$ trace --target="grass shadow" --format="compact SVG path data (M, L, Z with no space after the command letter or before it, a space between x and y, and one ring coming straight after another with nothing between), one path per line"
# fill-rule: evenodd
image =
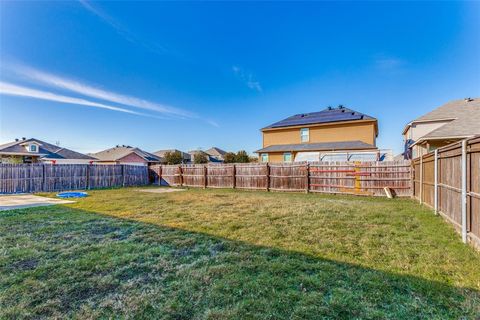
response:
M101 318L115 317L171 319L373 319L439 319L478 318L480 314L480 292L473 289L461 288L412 276L401 275L284 250L255 245L200 233L112 217L95 212L56 206L3 212L0 216L0 318L31 318L54 317Z

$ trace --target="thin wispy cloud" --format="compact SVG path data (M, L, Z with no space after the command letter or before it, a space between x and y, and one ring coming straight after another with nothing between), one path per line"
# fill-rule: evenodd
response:
M103 109L124 113L132 114L142 116L157 118L159 117L152 115L141 113L123 108L78 98L65 96L50 92L34 89L5 82L0 81L0 94L4 95L17 96L44 100L64 103L69 104L79 105Z
M262 92L263 90L261 84L260 86L260 82L255 79L254 75L250 72L245 71L244 69L238 66L232 66L232 70L235 76L240 80L249 88L258 92Z
M221 127L220 126L216 121L209 119L205 121L207 122L207 123L213 126L219 128L217 127Z
M91 98L101 99L107 101L120 104L127 106L146 110L164 114L165 115L185 118L194 118L196 116L190 112L177 108L172 107L135 97L101 89L91 85L80 82L75 80L45 72L37 69L21 65L17 65L10 67L14 72L21 75L26 78L37 83L74 92Z
M388 56L381 54L382 55L377 55L374 59L375 66L378 70L386 72L401 72L406 64L406 61L397 57Z
M79 0L79 3L87 10L96 16L105 23L109 25L116 30L116 32L129 41L135 44L138 44L155 53L164 54L168 52L168 51L165 47L153 42L143 40L137 36L120 23L110 16L95 6L89 1L85 0Z

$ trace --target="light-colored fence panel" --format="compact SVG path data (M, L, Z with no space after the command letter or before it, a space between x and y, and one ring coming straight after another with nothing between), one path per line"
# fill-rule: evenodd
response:
M267 164L235 164L235 187L240 189L263 190L268 190L269 182L269 168Z
M435 155L430 153L412 161L414 172L413 176L414 196L421 202L433 208L437 208L439 214L455 226L456 230L462 233L463 241L470 241L475 246L480 248L480 136L464 141L465 151L462 146L462 141L437 149L437 172L435 173ZM462 174L462 163L465 163L465 175ZM435 188L435 174L439 177ZM437 197L434 196L437 189ZM465 185L465 189L461 188Z
M127 187L130 186L140 186L149 184L149 175L147 166L125 165L123 167L123 186Z
M270 172L269 176L270 180L269 189L273 191L294 191L299 192L303 191L307 192L309 187L308 182L308 164L269 164Z
M119 187L123 185L123 170L122 165L91 165L89 168L89 188L104 188Z
M192 187L206 187L206 177L205 179L206 171L206 166L202 164L194 164L192 165L182 165L182 170L183 186Z
M39 192L48 192L102 188L146 185L149 183L147 166L119 165L97 165L75 164L43 164L0 164L0 193L5 194Z
M182 184L181 167L178 165L163 165L162 167L161 165L161 170L160 185L171 186L181 186Z
M382 161L380 162L364 162L355 164L354 168L355 172L353 174L358 187L367 194L377 196L385 196L384 188L388 188L391 192L397 196L411 196L411 161Z
M49 192L71 190L87 189L87 175L88 165L63 164L55 165L47 164L43 166L44 170L44 183L42 191Z
M347 175L355 172L355 164L351 162L333 161L331 162L327 162L311 163L309 172L310 188L310 192L331 193L354 194L355 182L355 177L352 175Z
M205 168L207 168L207 188L235 188L235 165L224 164L226 165L209 165Z
M311 163L309 166L310 192L333 193L380 196L385 196L384 188L388 188L395 196L411 196L411 165L410 161L394 161L372 162L327 162Z
M41 191L43 187L43 165L39 164L0 164L0 193L6 194L17 193L24 193Z

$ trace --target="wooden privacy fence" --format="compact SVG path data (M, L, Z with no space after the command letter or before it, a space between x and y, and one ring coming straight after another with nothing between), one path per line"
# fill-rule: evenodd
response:
M411 161L387 161L385 162L329 162L307 163L277 164L223 164L193 165L156 165L150 167L151 180L154 184L174 186L200 187L207 188L233 188L259 190L336 193L381 196L385 195L384 188L388 187L396 196L411 196Z
M463 242L470 242L480 249L480 136L471 139L458 142L436 150L412 161L414 169L414 197L423 203L433 208L435 213L438 213L455 226L456 230L461 232Z
M145 185L149 183L148 176L148 167L144 166L124 165L106 165L60 164L56 165L48 164L0 164L0 193L4 194L21 193L62 191L114 187Z

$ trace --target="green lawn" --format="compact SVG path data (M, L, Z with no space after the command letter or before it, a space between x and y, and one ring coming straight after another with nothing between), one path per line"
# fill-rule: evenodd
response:
M480 317L480 253L463 244L451 226L412 200L357 197L199 189L165 194L144 193L129 189L90 191L91 196L74 204L0 212L0 319L17 318L113 318L208 319L305 319L337 318L353 319L474 319Z

